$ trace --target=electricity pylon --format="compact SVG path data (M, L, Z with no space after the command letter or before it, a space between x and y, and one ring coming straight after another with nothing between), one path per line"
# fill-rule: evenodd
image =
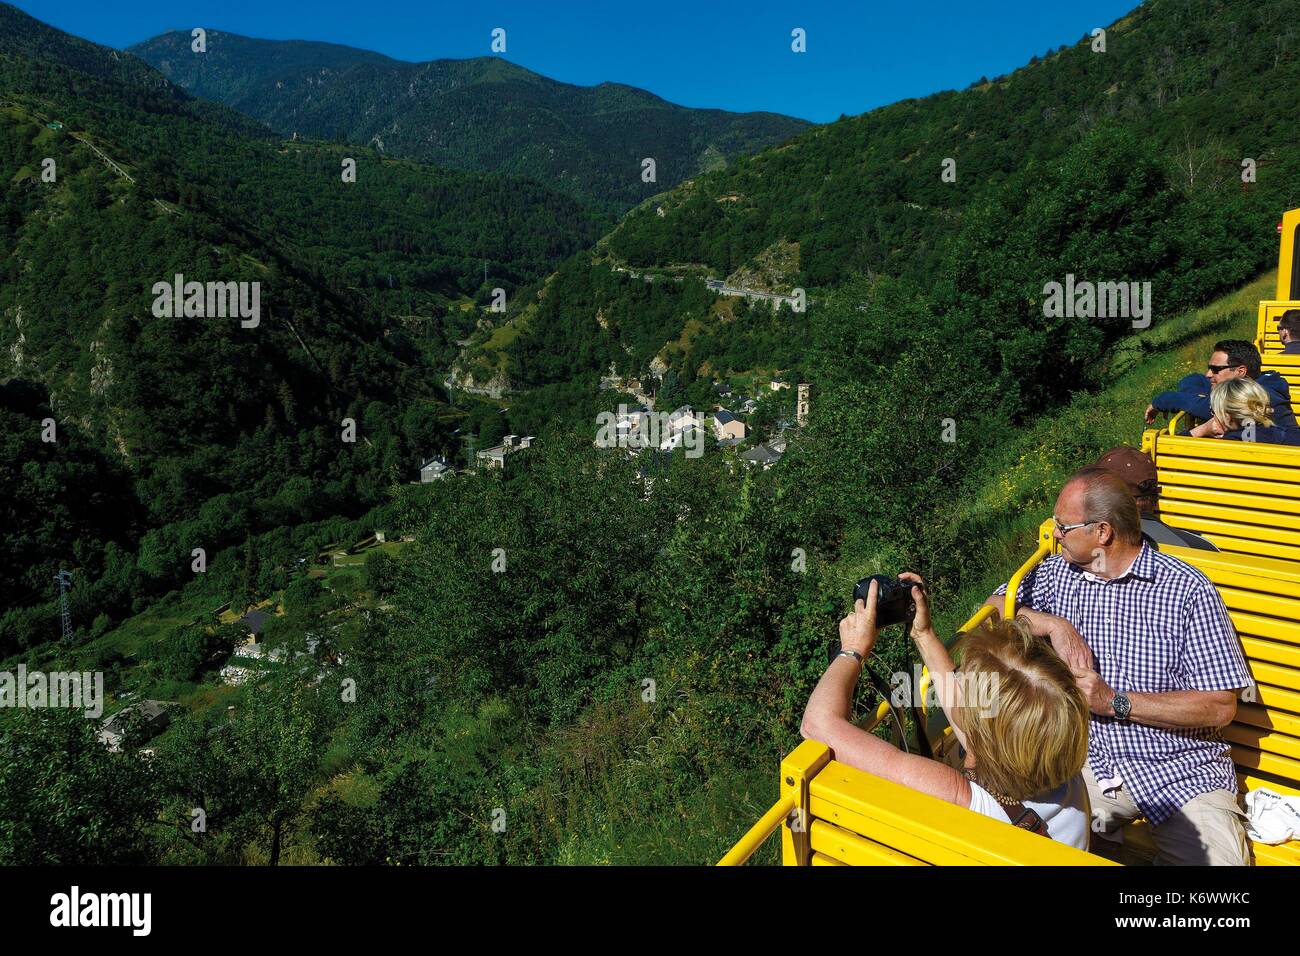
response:
M59 585L59 591L62 633L63 641L69 641L72 635L71 616L70 608L67 597L67 590L71 583L72 573L61 569L55 577Z

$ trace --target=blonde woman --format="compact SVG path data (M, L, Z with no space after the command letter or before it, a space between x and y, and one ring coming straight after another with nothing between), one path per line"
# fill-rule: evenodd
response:
M1274 424L1273 411L1268 393L1255 381L1245 376L1223 381L1213 387L1210 397L1213 418L1191 429L1189 434L1194 437L1208 437L1276 444L1291 444L1290 435Z
M850 706L862 664L876 643L876 583L872 581L867 601L855 601L855 610L840 622L841 653L833 660L811 696L801 726L802 736L827 744L838 761L1004 822L1011 822L1082 850L1088 849L1090 808L1081 770L1087 757L1089 707L1070 670L1044 638L1034 636L1022 620L985 623L964 636L961 679L955 679L953 661L932 627L922 579L908 572L899 578L911 582L916 611L911 634L933 678L946 715L965 752L965 772L927 757L904 753L850 721Z

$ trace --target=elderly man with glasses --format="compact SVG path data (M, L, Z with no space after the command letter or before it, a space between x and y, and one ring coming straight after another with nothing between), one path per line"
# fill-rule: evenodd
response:
M1025 578L1016 595L1017 613L1035 632L1047 637L1071 668L1091 707L1088 762L1084 769L1093 813L1094 851L1116 857L1121 825L1143 816L1150 823L1160 863L1249 865L1250 855L1229 747L1218 731L1235 717L1239 692L1252 683L1242 649L1219 593L1201 572L1143 541L1138 508L1126 485L1112 473L1092 466L1075 473L1061 490L1053 515L1060 553L1043 561ZM1000 610L1005 584L987 602Z

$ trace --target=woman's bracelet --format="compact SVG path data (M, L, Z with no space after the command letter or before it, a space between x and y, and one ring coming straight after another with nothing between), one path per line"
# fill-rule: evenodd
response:
M859 665L862 665L864 660L862 654L850 649L841 649L836 655L837 658L846 656L851 657L856 660Z

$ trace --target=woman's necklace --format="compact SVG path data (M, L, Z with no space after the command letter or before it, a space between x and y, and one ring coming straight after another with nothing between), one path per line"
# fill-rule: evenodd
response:
M1000 804L1004 806L1011 806L1020 802L1005 797L996 791L983 784L978 781L975 770L968 768L962 770L963 776L969 781L977 784L988 793Z

